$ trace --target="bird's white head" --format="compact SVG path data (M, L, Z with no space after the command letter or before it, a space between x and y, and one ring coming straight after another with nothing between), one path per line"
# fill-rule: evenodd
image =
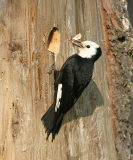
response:
M100 46L96 43L92 41L85 41L81 42L77 40L72 41L73 44L79 47L79 51L78 55L83 58L87 58L91 59L91 58L95 60L96 60L101 56L102 52Z
M79 48L79 56L81 56L83 58L91 58L97 54L97 50L99 47L99 45L94 42L90 41L83 41L82 43L81 41L82 47Z

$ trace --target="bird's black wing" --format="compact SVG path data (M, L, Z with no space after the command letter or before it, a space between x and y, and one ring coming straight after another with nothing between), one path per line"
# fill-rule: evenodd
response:
M86 88L90 81L92 76L93 71L93 67L94 65L91 61L82 58L77 55L74 55L68 59L64 64L60 72L60 75L58 79L57 84L61 83L62 85L62 95L60 101L59 111L66 113L76 102L82 93L85 88Z
M62 94L61 96L59 109L56 111L59 112L66 113L71 107L73 103L74 98L72 97L73 93L74 79L73 66L76 60L77 55L72 55L74 56L69 57L64 64L61 69L59 74L58 75L57 79L56 77L55 86L56 92L55 96L55 100L56 100L58 92L58 85L61 84L62 84Z
M72 66L71 66L75 60L75 59L77 56L77 54L73 54L75 55L70 56L65 62L61 68L60 71L55 70L54 75L55 84L54 82L55 88L55 90L57 90L58 84L62 83L64 74L66 75L64 76L69 76L66 74L69 74L69 71L72 72L71 69L72 71Z
M83 91L87 86L91 80L93 72L94 64L94 63L88 60L82 59L83 60L79 62L82 62L82 65L80 64L81 65L77 65L79 66L78 70L75 71L76 75L75 76L74 89L73 93L75 97L75 102L76 102L82 93Z

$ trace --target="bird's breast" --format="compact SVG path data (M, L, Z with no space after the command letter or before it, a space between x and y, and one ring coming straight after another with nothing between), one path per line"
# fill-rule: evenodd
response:
M82 83L86 83L84 82L90 81L90 80L92 76L94 65L90 63L82 63L82 65L78 65L77 69L76 67L75 75L75 79L77 83L81 84Z

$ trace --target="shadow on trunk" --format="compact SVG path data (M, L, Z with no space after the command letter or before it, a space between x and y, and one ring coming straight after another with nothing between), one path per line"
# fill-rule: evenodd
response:
M92 115L95 110L97 107L101 107L104 103L103 98L95 82L93 81L91 81L87 88L84 91L77 102L76 103L73 108L69 111L68 112L65 116L62 124L64 124L73 120L78 119L81 117L86 117Z

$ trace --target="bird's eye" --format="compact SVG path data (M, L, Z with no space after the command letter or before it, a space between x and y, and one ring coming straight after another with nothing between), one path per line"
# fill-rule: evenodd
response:
M90 45L85 46L88 48L90 48Z

